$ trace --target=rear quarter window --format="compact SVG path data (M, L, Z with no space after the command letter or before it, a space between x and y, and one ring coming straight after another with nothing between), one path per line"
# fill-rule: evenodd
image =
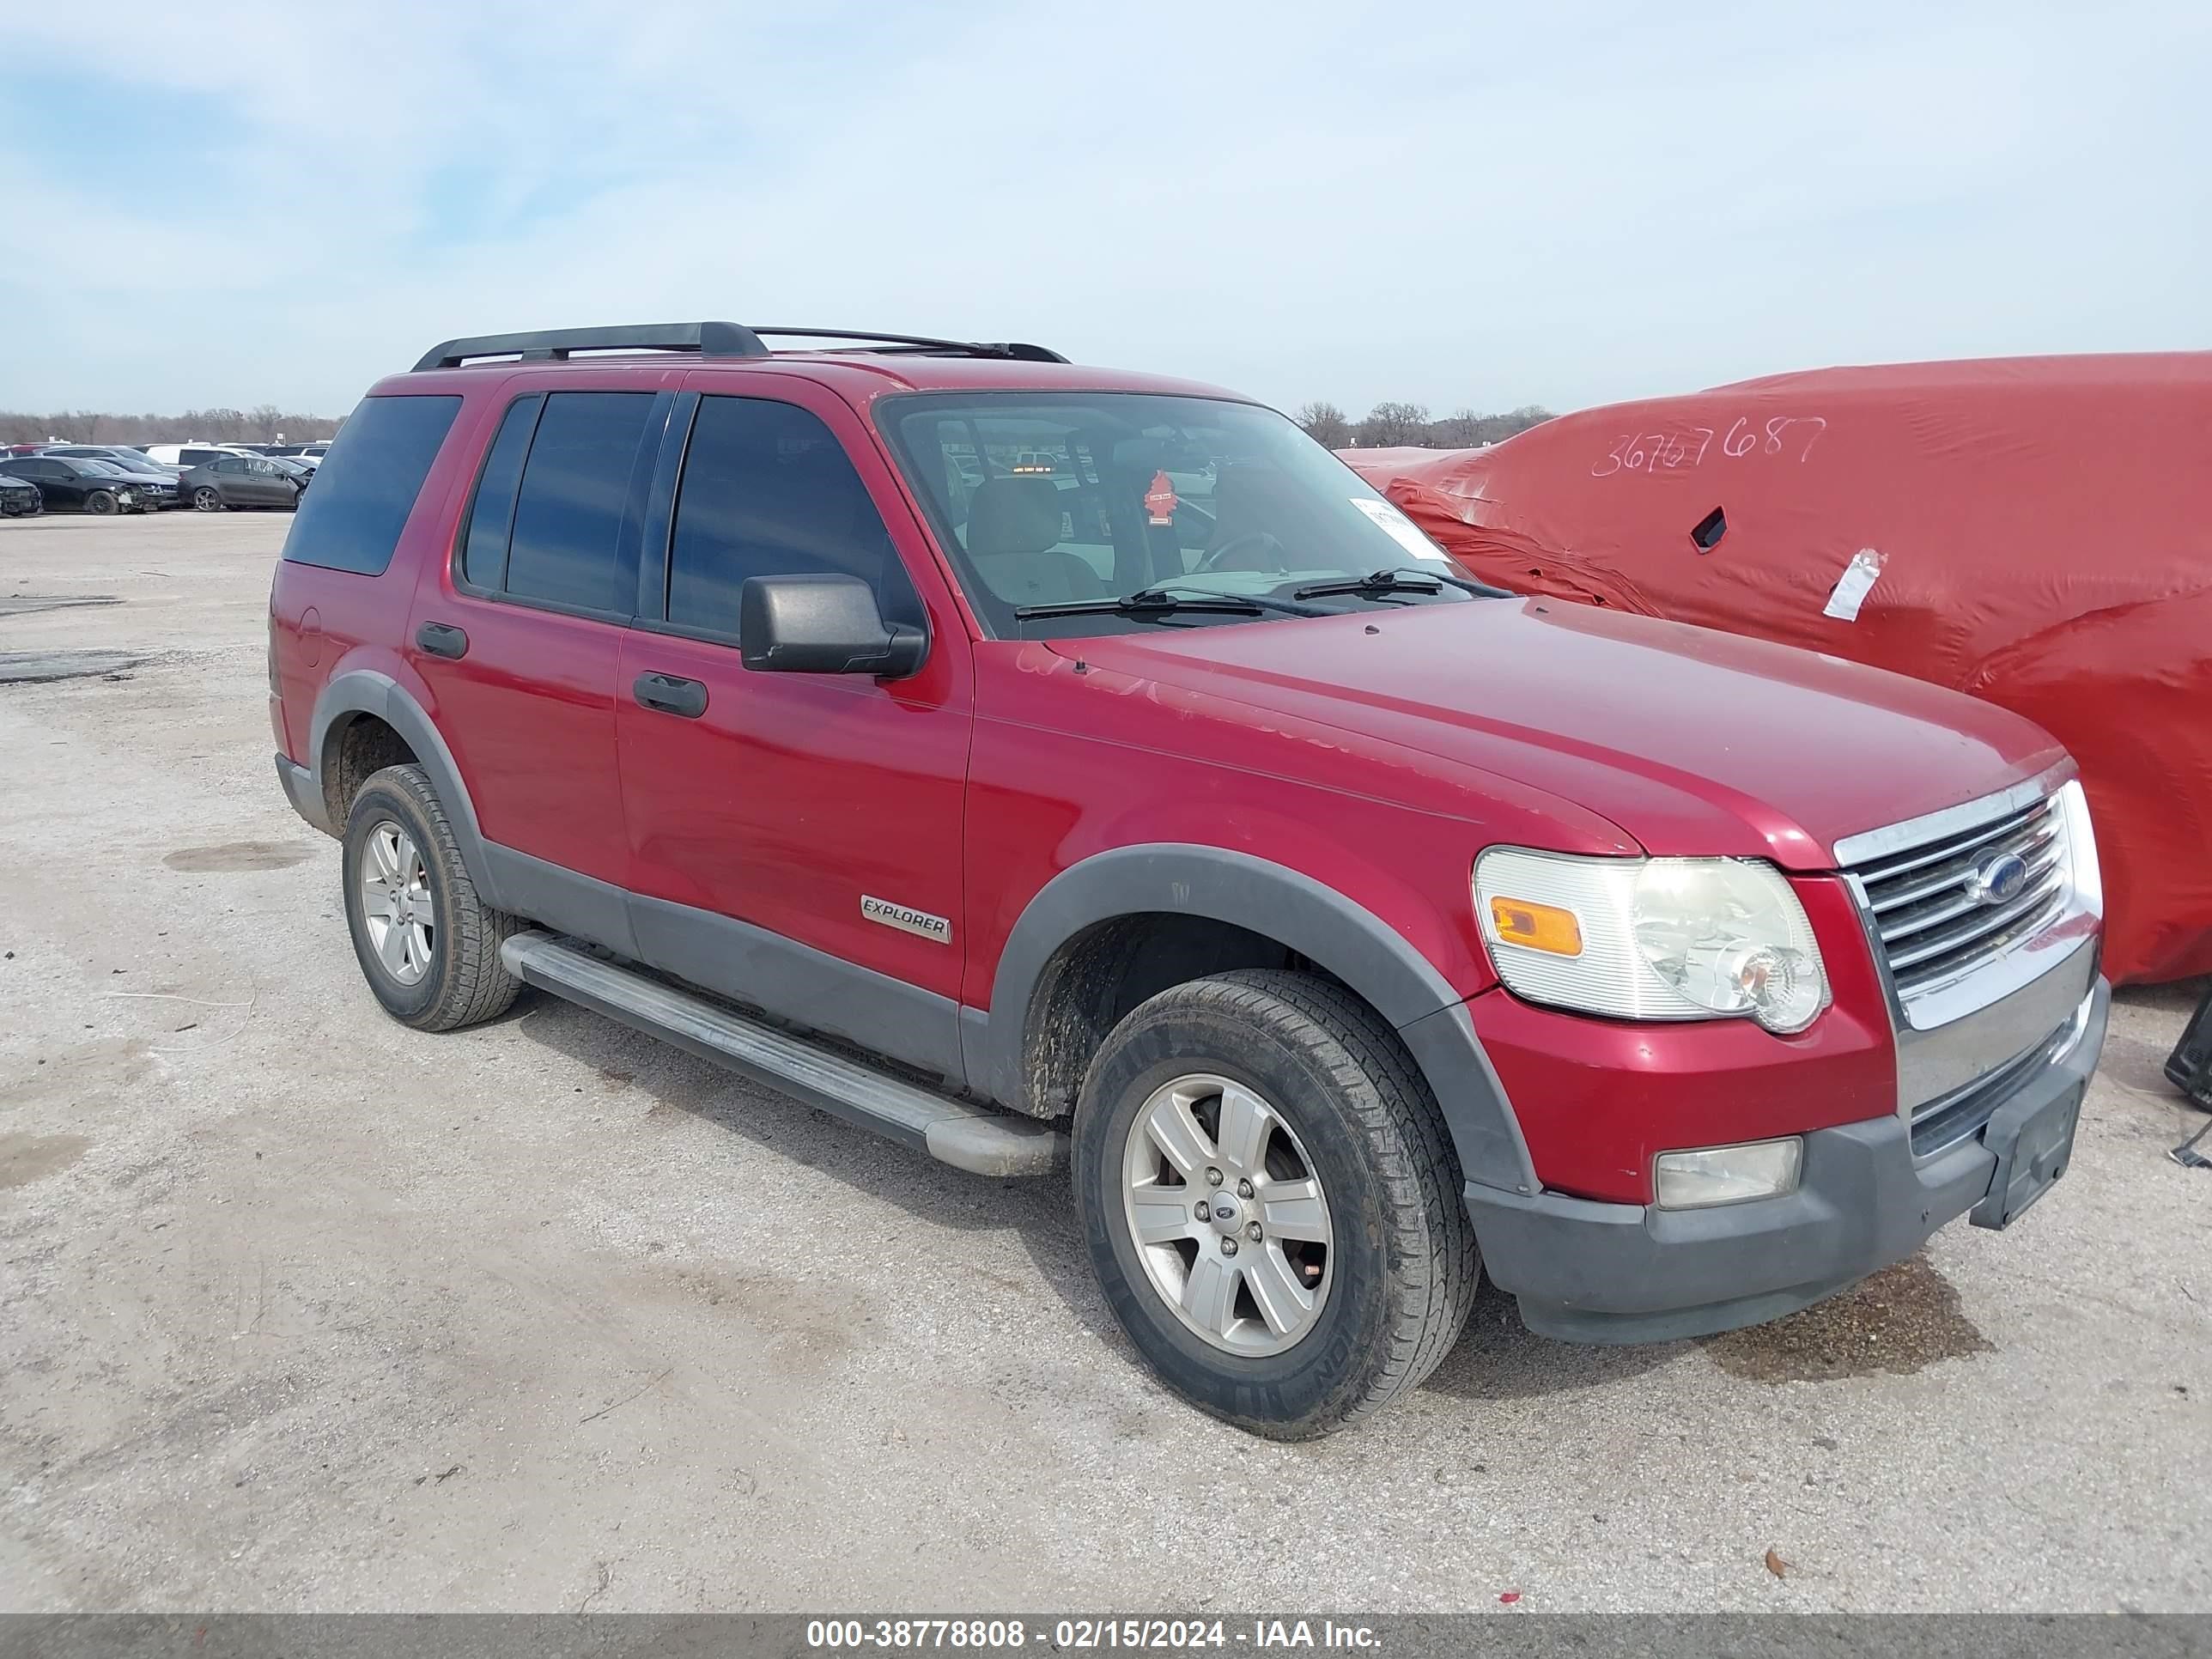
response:
M287 561L361 574L380 574L389 565L398 540L429 470L458 413L462 400L456 395L394 395L364 398L334 440L310 489L301 498L283 553Z

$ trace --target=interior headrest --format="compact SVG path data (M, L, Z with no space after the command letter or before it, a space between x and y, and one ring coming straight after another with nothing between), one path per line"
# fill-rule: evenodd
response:
M1060 539L1061 515L1059 489L1048 477L1018 477L990 479L976 488L969 504L967 550L974 556L1038 553L1055 546Z

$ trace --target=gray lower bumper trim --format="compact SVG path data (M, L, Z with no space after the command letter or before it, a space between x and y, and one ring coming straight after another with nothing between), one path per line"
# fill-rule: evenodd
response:
M1999 1160L1978 1135L1916 1164L1905 1121L1894 1116L1808 1133L1800 1188L1781 1198L1701 1210L1677 1211L1583 1200L1549 1192L1526 1196L1470 1182L1465 1195L1491 1279L1519 1298L1523 1322L1534 1331L1566 1340L1613 1343L1670 1340L1754 1324L1805 1307L1914 1252L1932 1232L1976 1206L1988 1193ZM2026 1080L2000 1110L2024 1115L2084 1084L2094 1069L2106 1029L2110 989L2099 980L2084 1036L2058 1063Z
M319 785L312 773L280 752L274 756L276 775L289 800L301 818L321 832L334 836L338 833L331 822Z

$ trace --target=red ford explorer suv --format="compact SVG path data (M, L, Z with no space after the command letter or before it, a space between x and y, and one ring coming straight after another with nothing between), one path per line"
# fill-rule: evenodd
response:
M442 1031L499 1014L526 982L618 1019L962 1168L1000 1176L1073 1166L1073 1208L1107 1300L1150 1366L1196 1405L1267 1435L1310 1436L1356 1421L1421 1380L1454 1344L1485 1267L1537 1333L1601 1343L1680 1339L1786 1315L1906 1255L1954 1217L2002 1228L2063 1173L2106 1023L2097 854L2071 762L2040 730L1984 702L1839 661L1662 622L1506 594L1465 580L1391 505L1278 414L1217 389L1070 365L1044 349L707 323L455 339L374 388L346 423L301 505L273 585L270 669L278 777L301 816L343 840L345 914L369 988L398 1020Z

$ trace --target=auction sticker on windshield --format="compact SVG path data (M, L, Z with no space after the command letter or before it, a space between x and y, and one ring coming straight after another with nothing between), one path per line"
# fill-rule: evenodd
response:
M1396 507L1386 501L1361 496L1349 498L1354 507L1362 511L1413 556L1425 561L1449 564L1446 556L1419 531L1418 527Z

